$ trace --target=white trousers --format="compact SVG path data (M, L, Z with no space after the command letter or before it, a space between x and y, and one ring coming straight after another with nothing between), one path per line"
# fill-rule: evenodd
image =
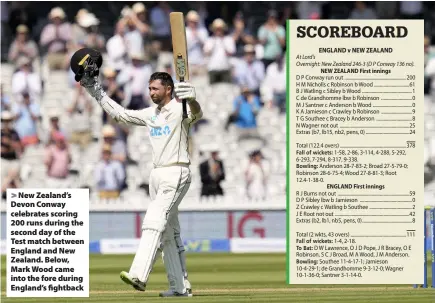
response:
M72 181L71 178L67 177L68 178L59 178L47 177L46 180L46 187L48 188L59 189L66 188L70 188L71 186Z
M178 207L190 187L191 179L190 169L185 166L170 166L172 167L159 168L152 170L150 177L150 191L151 201L148 207L142 226L142 234L137 252L130 269L130 275L137 278L146 284L153 266L158 256L159 249L163 246L163 258L169 282L170 288L175 291L181 293L185 293L183 265L181 264L179 252L179 244L176 240L176 236L180 234L180 226L178 218Z

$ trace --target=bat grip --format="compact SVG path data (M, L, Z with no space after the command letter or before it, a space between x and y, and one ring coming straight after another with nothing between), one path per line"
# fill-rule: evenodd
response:
M187 119L188 115L187 114L187 110L186 101L184 98L182 101L182 108L183 114L182 112L183 118L183 119ZM180 82L184 82L184 77L180 77Z
M183 119L186 119L188 117L187 112L186 100L184 98L182 101Z

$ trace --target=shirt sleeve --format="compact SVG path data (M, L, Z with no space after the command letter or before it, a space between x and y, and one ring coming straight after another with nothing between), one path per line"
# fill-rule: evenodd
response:
M233 111L236 111L238 109L238 105L240 101L240 97L236 97L233 102Z
M72 28L70 23L64 23L61 28L62 28L61 35L63 40L66 42L70 41L72 38Z
M97 184L99 187L103 186L103 177L102 179L103 173L103 167L100 161L100 163L97 164L94 171L94 179Z
M203 113L201 109L200 112L195 114L192 113L190 109L188 104L186 104L187 111L188 115L188 120L189 124L194 124L200 120L203 116Z
M258 31L258 39L262 40L267 38L267 32L265 28L263 27L265 26L261 26Z
M18 50L17 44L15 40L11 45L9 49L8 57L9 61L13 61L17 58Z
M52 156L52 150L51 148L47 148L45 151L44 157L44 161L45 165L50 165Z
M255 95L253 104L254 110L259 110L261 106L260 100L258 96L256 96Z
M245 64L241 62L237 62L235 63L234 74L234 79L237 85L243 85L244 76L246 75L246 64Z
M265 77L265 69L264 64L260 61L258 61L256 65L257 65L257 71L256 69L258 78L260 81L263 81Z
M41 80L38 74L34 73L32 73L32 74L28 76L28 85L32 92L33 92L37 95L40 95L42 90Z
M50 23L49 25L46 25L43 29L40 38L40 44L43 46L47 45L50 42L55 38L54 35L53 27Z
M273 92L274 84L273 80L274 72L276 72L274 67L276 63L272 63L266 68L265 77L265 78L262 84L262 90L264 94L266 100L271 100L273 97Z
M30 41L30 43L28 45L28 49L30 53L31 58L35 58L38 54L39 53L37 45L34 41Z
M34 115L38 117L40 117L41 116L40 109L39 105L36 103L32 103L30 107L30 109L33 114Z
M198 36L202 43L205 43L206 41L209 37L208 33L206 29L203 29L199 31L199 35Z
M235 43L232 37L228 36L227 36L225 40L226 44L225 42L226 51L232 55L234 54L236 50Z
M122 41L122 40L117 39L116 35L115 37L110 38L106 44L106 48L109 59L110 58L113 60L117 60L122 58L125 54L125 47Z
M117 161L116 163L117 163L115 172L117 180L120 183L118 184L122 184L122 183L126 176L124 169L121 163Z
M205 42L204 49L202 50L207 53L212 51L214 44L214 39L211 37L209 37Z
M277 34L278 32L278 37L282 39L283 38L285 38L285 31L284 27L280 26L278 29Z
M127 155L127 149L126 145L123 141L119 140L118 140L116 144L116 149L113 150L114 154L121 154L125 156Z
M116 82L120 85L124 85L129 81L131 77L130 78L131 72L131 68L128 66L120 71L120 72L116 78Z
M20 114L21 110L20 104L19 106L17 103L13 103L11 106L11 111L13 115L17 115Z
M147 125L146 121L147 115L147 109L137 110L129 110L123 107L106 95L99 101L98 101L100 105L107 114L113 119L117 122L132 125L136 125L145 126Z

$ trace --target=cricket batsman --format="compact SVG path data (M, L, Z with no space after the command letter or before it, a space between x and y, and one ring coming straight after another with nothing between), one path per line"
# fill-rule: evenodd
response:
M127 110L108 97L102 88L95 70L101 66L101 61L98 66L91 63L84 69L76 79L98 103L106 113L119 123L143 126L148 133L153 152L153 160L154 168L150 175L150 193L151 201L148 207L142 226L142 233L138 249L131 266L129 272L121 272L121 279L138 291L144 291L152 268L159 255L163 252L163 260L169 283L169 290L162 292L160 296L168 297L177 296L192 296L190 283L187 279L187 273L184 252L184 248L180 235L180 226L178 218L178 206L188 190L191 182L190 160L188 152L188 139L190 126L197 122L203 115L200 104L196 100L196 94L194 86L187 82L174 83L172 78L167 72L156 72L149 78L149 94L155 106L140 110ZM187 101L187 118L183 119L181 98ZM85 57L73 60L74 56L71 60L71 68L75 71L73 67L74 62L84 63Z

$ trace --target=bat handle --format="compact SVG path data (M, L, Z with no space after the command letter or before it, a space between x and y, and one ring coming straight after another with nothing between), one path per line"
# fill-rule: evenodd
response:
M188 118L187 111L186 100L184 99L183 98L182 103L183 119L187 119ZM184 82L184 77L181 77L180 80L180 82Z
M187 112L186 100L184 98L182 101L183 119L186 119L188 117Z

